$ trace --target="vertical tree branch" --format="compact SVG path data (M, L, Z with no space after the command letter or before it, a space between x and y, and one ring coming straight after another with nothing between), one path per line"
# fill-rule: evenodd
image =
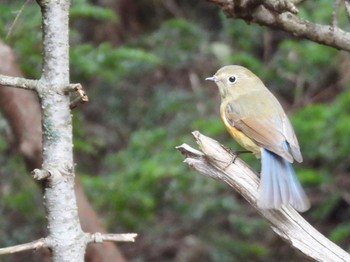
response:
M42 12L43 44L43 62L42 75L39 81L28 81L27 79L10 77L0 75L0 83L26 89L30 88L36 91L40 100L42 115L43 163L41 170L36 169L32 172L33 178L44 181L44 204L47 212L48 228L49 233L47 237L40 239L40 246L36 241L7 248L0 248L0 254L6 254L41 247L48 247L52 252L53 261L84 261L84 255L87 244L92 242L101 243L105 241L133 241L138 234L102 234L98 232L91 234L83 232L79 219L74 188L74 177L72 129L72 121L71 117L69 91L75 90L77 85L69 85L69 59L68 20L70 0L37 0ZM87 97L83 97L85 102Z
M48 177L44 193L44 201L47 212L48 226L49 234L47 238L51 248L53 257L53 261L83 261L86 245L85 235L81 228L79 220L75 194L74 191L74 175L72 145L72 120L69 106L70 102L69 97L64 91L65 87L69 85L69 61L68 20L70 0L38 0L42 13L43 43L43 62L42 75L37 88L38 93L41 100L42 118L43 140L43 169L49 172L50 176Z
M42 166L42 155L41 157L42 148L41 114L39 104L35 93L20 89L0 86L0 109L4 114L11 127L16 145L11 147L16 149L25 159L28 171ZM82 228L86 232L106 232L101 222L93 208L86 197L83 189L80 184L78 177L76 175L75 180L75 192L77 199L78 210ZM99 262L116 261L121 262L125 260L115 244L111 242L104 242L103 244L97 245L89 245L86 251L85 261L94 262ZM0 59L6 66L0 68L0 74L17 77L24 79L21 71L18 66L13 50L9 47L0 41ZM35 82L34 88L35 90L38 80L30 80ZM16 78L4 77L7 79L16 80ZM0 81L4 79L0 77Z

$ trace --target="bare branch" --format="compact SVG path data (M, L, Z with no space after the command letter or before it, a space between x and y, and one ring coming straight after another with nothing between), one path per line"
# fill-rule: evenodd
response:
M350 19L350 0L344 0L346 13L348 18L349 21Z
M198 151L187 145L182 145L176 148L186 157L184 162L203 175L225 182L243 196L262 216L268 220L272 228L279 236L293 247L299 250L305 255L318 261L350 261L350 255L325 237L314 228L298 213L290 206L275 210L259 209L257 205L258 189L259 178L257 174L240 159L230 153L225 147L221 146L218 142L195 131L193 134L202 151L197 154Z
M68 86L72 88L72 92L74 90L77 96L70 104L70 109L72 109L78 106L78 104L82 104L87 102L89 101L88 97L83 88L81 84L72 84Z
M334 5L334 9L332 13L332 19L331 23L333 27L336 27L338 25L337 20L340 6L341 2L341 0L336 0Z
M46 247L48 246L46 242L47 242L45 238L40 238L40 239L27 243L10 247L4 248L0 248L0 255L9 254L11 254L28 250L37 250L41 248Z
M225 13L229 17L242 19L250 23L251 22L267 26L285 31L299 37L305 38L315 42L347 51L350 51L350 33L344 31L339 28L328 25L323 25L307 21L296 16L289 12L284 12L280 13L275 10L271 10L266 6L264 5L264 1L258 0L237 1L231 0L208 0L211 2L219 6Z
M42 169L36 169L31 173L36 180L45 179L43 200L46 210L48 237L29 243L8 248L0 249L2 254L46 247L50 248L53 261L83 261L87 243L93 241L134 241L136 234L117 235L99 234L90 235L84 232L79 220L76 196L74 189L75 174L73 158L72 127L72 117L70 107L70 91L75 91L79 99L72 101L87 102L88 98L80 84L69 84L69 56L68 21L70 0L37 0L42 12L43 50L43 65L40 80L30 80L23 78L0 75L0 85L17 87L25 89L35 90L39 95L42 114L42 127L43 137L42 152L43 156ZM120 255L114 259L124 260Z
M81 84L79 83L75 83L67 85L64 89L65 92L72 92L76 91L80 89L83 89Z
M88 233L89 236L87 241L89 242L87 243L101 243L106 241L117 242L135 242L135 237L136 239L137 235L136 233L115 234L109 234L97 232L93 234L90 234Z
M19 77L13 77L2 75L0 75L0 85L13 87L18 88L26 89L31 90L35 90L38 84L38 81Z

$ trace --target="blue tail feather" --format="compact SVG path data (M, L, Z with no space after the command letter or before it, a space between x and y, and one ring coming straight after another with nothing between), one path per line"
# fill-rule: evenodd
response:
M283 158L266 149L262 148L261 153L262 166L258 205L260 208L271 209L277 209L284 205L290 204L292 206L297 210L301 212L306 211L310 206L308 199L296 177L292 164Z

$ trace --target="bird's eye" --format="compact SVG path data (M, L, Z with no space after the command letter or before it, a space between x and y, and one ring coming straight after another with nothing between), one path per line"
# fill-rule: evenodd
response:
M235 76L230 76L228 79L230 83L235 83L237 79Z

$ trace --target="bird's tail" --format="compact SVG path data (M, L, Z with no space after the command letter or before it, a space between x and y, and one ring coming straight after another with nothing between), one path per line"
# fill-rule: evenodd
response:
M303 212L310 208L310 203L295 174L292 164L283 158L266 149L262 149L261 156L262 167L260 184L259 189L259 194L258 207L266 209L279 209L281 206L290 204L293 207L300 212Z

